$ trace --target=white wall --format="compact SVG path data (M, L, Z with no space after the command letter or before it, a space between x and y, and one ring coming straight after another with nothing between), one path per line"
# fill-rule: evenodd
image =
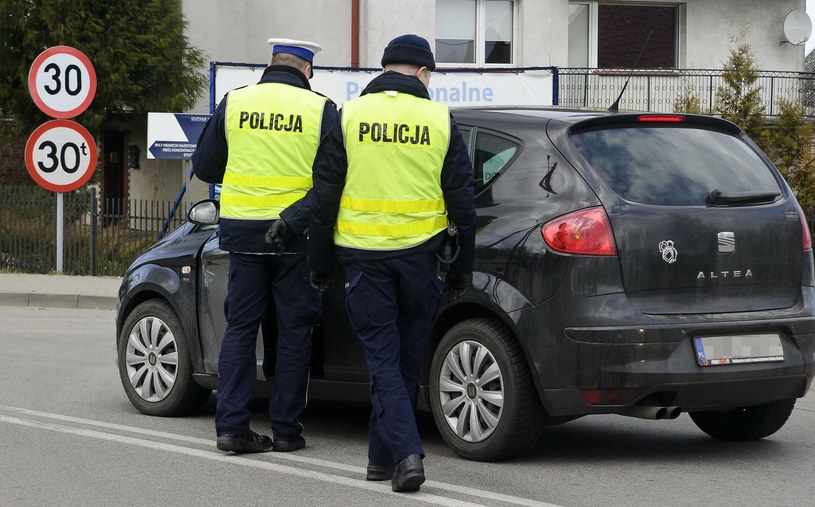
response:
M429 41L432 50L435 34L435 0L412 0L408 2L404 1L382 0L360 0L360 66L364 67L381 68L381 60L384 48L390 40L402 34L413 33L423 37Z
M687 53L682 67L691 68L720 69L729 56L731 40L743 33L742 42L750 45L756 57L758 68L762 70L774 70L799 71L803 70L804 46L793 46L787 43L782 43L784 17L791 9L805 9L805 0L687 0Z
M518 7L519 16L517 21L516 34L518 41L518 66L532 67L537 66L566 66L568 59L568 0L522 0Z
M207 66L201 70L208 75L210 61L268 64L271 57L271 48L267 42L269 38L286 38L314 41L324 48L315 58L315 65L332 66L351 66L350 34L351 30L351 0L245 0L230 2L219 0L185 0L183 4L183 13L188 23L187 36L191 44L203 50L208 55ZM191 112L209 113L208 91Z

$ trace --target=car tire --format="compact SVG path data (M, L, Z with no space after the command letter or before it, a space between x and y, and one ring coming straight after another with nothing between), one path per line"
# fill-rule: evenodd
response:
M456 453L467 459L482 461L499 461L519 455L533 447L540 437L543 410L522 352L511 333L499 322L489 319L472 319L457 324L445 334L435 351L430 372L430 398L432 414L443 438Z
M192 379L192 370L187 340L177 316L167 303L157 300L151 300L138 305L125 320L118 343L118 363L121 382L131 403L142 413L157 416L178 416L190 413L202 407L210 397L211 391L201 387Z
M780 429L786 422L791 414L795 404L796 399L787 399L761 405L740 408L724 412L717 411L691 412L689 414L694 423L703 431L714 438L725 441L747 441L760 439L771 435Z

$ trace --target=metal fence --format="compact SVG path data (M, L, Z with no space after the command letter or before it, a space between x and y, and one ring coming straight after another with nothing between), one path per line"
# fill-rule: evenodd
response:
M96 188L86 188L63 194L63 273L74 275L105 275L122 276L128 266L137 256L158 239L163 231L170 231L185 221L187 203L181 202L176 210L172 201L123 200L119 199L97 199ZM0 269L18 272L47 273L55 270L57 250L56 239L56 194L39 187L0 185Z
M621 70L590 68L560 68L559 73L558 104L571 107L608 108L618 97L626 81L631 79L619 103L620 109L669 113L674 111L675 102L682 97L696 97L705 113L715 112L717 91L724 83L721 70L696 69L646 70ZM761 99L767 115L775 115L779 110L779 102L785 100L803 104L808 116L815 116L815 73L802 72L758 71L756 85L760 90Z

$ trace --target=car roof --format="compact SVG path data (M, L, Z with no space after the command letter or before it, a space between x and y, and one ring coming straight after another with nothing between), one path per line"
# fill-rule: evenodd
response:
M592 110L569 108L554 106L464 106L451 108L456 117L489 118L493 118L504 117L508 120L512 118L525 117L537 118L543 120L573 118L573 121L577 121L584 120L589 118L611 114L610 112L601 110Z
M470 122L483 125L504 126L540 126L554 120L565 127L586 121L586 125L608 125L626 123L636 123L643 115L656 117L663 116L681 116L685 118L686 124L703 124L725 129L734 133L740 131L738 127L728 121L715 116L679 113L659 113L640 111L613 112L605 109L581 109L556 106L465 106L452 108L453 115L457 122L466 124Z

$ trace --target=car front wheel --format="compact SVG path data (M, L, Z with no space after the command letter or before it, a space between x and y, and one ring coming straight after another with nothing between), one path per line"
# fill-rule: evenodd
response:
M780 429L786 422L791 414L795 404L796 399L787 399L757 406L745 407L723 412L716 411L690 412L689 414L694 423L703 431L714 438L725 441L747 441L760 439L771 435Z
M130 401L138 410L148 415L163 416L175 416L187 414L200 408L208 399L212 392L197 385L192 378L192 371L186 339L179 321L172 309L162 301L152 300L139 304L127 318L121 332L118 344L118 362L121 382Z
M463 458L482 461L496 461L516 456L533 447L539 438L543 411L521 350L511 333L497 321L486 319L473 319L459 323L446 333L435 351L430 372L431 408L437 426L445 441Z

